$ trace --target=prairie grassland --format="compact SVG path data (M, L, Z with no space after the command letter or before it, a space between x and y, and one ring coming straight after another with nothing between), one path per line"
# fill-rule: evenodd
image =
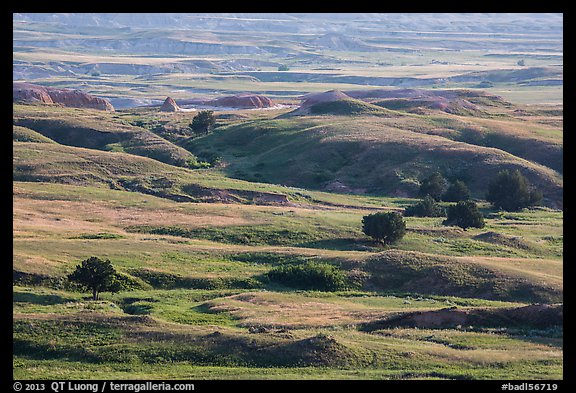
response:
M419 15L422 27L410 17L388 25L371 14L355 14L353 23L337 18L327 31L328 15L312 16L187 15L187 28L163 22L155 28L121 28L123 15L115 24L71 26L14 14L14 78L53 87L80 89L99 96L148 100L212 98L244 92L261 93L282 104L297 105L304 93L344 90L408 88L457 89L475 105L447 108L453 113L401 103L378 106L354 100L321 105L313 116L293 116L292 109L218 111L216 128L209 136L190 136L189 126L196 112L162 113L151 107L104 112L48 105L13 105L13 375L14 379L148 379L462 379L563 380L563 328L536 310L562 310L563 292L563 175L562 38L559 15L521 16L504 25L498 17L486 24L471 15L464 32L455 21L444 31L435 31L436 15ZM407 235L393 246L382 246L362 233L362 216L379 211L401 211L412 204L421 180L433 171L465 180L485 217L486 227L463 230L443 225L443 218L406 217ZM496 211L484 200L489 180L503 168L519 168L545 195L544 206L513 212ZM103 293L97 302L64 278L83 260L91 256L109 259L131 287L118 293ZM303 290L274 279L274 269L325 265L342 274L346 290ZM483 310L503 317L479 323L441 323L439 315L470 315ZM381 323L412 316L429 321L424 326ZM526 320L517 324L510 315L519 310ZM486 29L491 25L501 25L495 35ZM481 91L501 96L504 100L477 93ZM331 34L342 26L346 33Z
M502 87L489 89L493 94L497 94L514 103L531 105L532 104L544 104L555 105L563 103L563 86L528 86L520 88L516 86L511 86L509 87Z
M532 327L487 329L480 326L465 326L458 329L383 329L368 333L357 330L357 324L411 311L437 310L453 306L461 309L517 307L537 301L559 302L562 296L562 212L544 207L513 213L492 212L485 203L480 206L486 213L487 228L463 231L441 225L441 219L409 217L407 237L393 247L379 248L361 233L361 216L376 210L399 210L415 201L409 198L367 197L325 193L228 179L216 171L200 175L184 169L173 169L212 186L237 185L309 195L297 206L177 202L164 198L94 185L14 181L13 190L14 211L13 376L19 379L85 378L150 379L165 378L208 379L463 379L563 378L562 328L541 329ZM335 292L297 291L266 279L271 268L288 264L302 264L311 261L327 263L344 270L360 286L354 290ZM100 301L92 302L61 279L90 254L110 259L119 272L129 277L137 288L115 294L104 293ZM78 159L81 149L55 145ZM97 152L94 159L114 153ZM16 149L27 144L15 142Z
M339 379L372 377L383 379L478 379L525 378L529 370L533 379L562 379L561 338L551 338L555 333L534 331L528 339L510 332L486 332L470 330L439 331L435 330L393 329L370 334L359 332L352 328L275 329L259 334L249 333L245 328L235 327L235 319L223 319L208 313L207 320L193 319L178 323L166 322L158 317L125 315L113 302L103 301L89 304L67 294L46 294L36 290L16 288L14 323L14 378L27 379L33 372L35 379L55 378L98 378L105 374L106 378L131 379L159 378L260 379L284 379L301 372L306 379ZM141 301L129 299L128 305L137 305L130 310L148 310L145 306L150 305L156 310L156 295L152 293ZM193 309L202 310L191 303L182 302ZM178 310L177 314L186 315L186 310ZM157 307L166 313L167 307Z
M363 215L371 211L375 197L370 200L366 210L354 208L316 209L314 205L286 208L270 206L205 203L179 203L152 196L99 188L37 183L14 182L14 207L15 241L32 237L36 231L51 232L53 240L72 237L76 233L85 234L103 232L116 233L132 240L143 239L146 235L125 231L131 227L140 226L145 232L156 227L172 227L183 228L181 241L208 240L210 232L188 232L193 228L220 229L224 233L239 233L250 225L267 228L271 232L293 227L315 236L331 233L331 239L340 232L345 252L346 247L369 246L360 230L359 224ZM407 218L408 234L396 247L400 249L416 251L432 251L447 255L469 255L469 251L477 250L476 255L508 257L557 258L562 257L562 227L557 225L564 218L561 210L541 209L530 212L510 213L487 220L487 228L464 231L441 226L441 219ZM380 201L382 209L390 208L401 209L403 204L388 205L389 198ZM271 246L263 238L263 244L235 243L240 246ZM100 240L93 243L105 241L115 244L123 239ZM482 235L496 230L500 235ZM287 244L306 248L305 244ZM312 242L308 248L315 248ZM87 245L91 240L83 240ZM166 236L172 238L167 231Z

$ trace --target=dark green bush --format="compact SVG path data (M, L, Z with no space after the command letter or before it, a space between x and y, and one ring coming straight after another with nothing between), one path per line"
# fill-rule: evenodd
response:
M430 217L441 217L446 215L445 209L441 206L428 194L424 199L417 203L405 209L404 216Z
M170 273L159 272L146 269L132 269L131 274L141 279L154 288L161 289L175 289L179 288L192 289L227 289L231 288L252 289L261 287L262 283L255 279L250 277L244 278L218 278L196 277L186 277Z
M448 202L457 202L471 199L470 198L470 192L468 188L464 182L460 180L456 180L449 186L447 190L442 197L442 200Z
M510 171L504 170L499 172L497 176L489 185L489 189L486 198L494 207L509 211L517 211L530 206L538 204L542 199L542 193L534 189L523 175L517 170Z
M446 192L448 184L446 180L440 173L436 172L431 175L423 180L422 180L420 188L418 195L420 197L424 197L427 195L429 195L437 201L439 201L444 193Z
M270 281L294 288L310 290L330 291L334 291L350 289L351 285L346 275L343 271L332 265L324 263L310 262L294 265L282 265L271 270L266 274Z
M401 214L396 212L380 212L365 216L364 216L362 221L363 227L362 226L363 233L385 244L391 244L401 239L405 235L406 229L406 224Z
M91 257L78 264L75 270L67 276L69 280L92 292L92 300L99 300L99 292L117 292L124 289L124 283L128 281L126 276L122 276L118 274L108 259L104 260L97 257Z
M454 205L450 206L447 211L447 218L443 223L444 225L459 226L465 230L469 227L483 228L485 226L484 219L475 202L471 201L461 201Z
M216 123L216 119L214 115L214 111L208 110L200 111L193 119L189 127L193 133L198 134L207 134L212 131Z

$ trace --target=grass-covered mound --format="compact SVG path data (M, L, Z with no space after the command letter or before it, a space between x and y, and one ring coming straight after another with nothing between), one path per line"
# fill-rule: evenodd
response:
M354 99L343 99L335 101L317 103L308 108L310 115L332 115L347 116L372 115L391 116L390 112L384 110L375 105Z
M243 203L270 205L290 205L287 192L298 198L295 191L280 187L229 179L216 173L198 172L169 165L146 157L142 157L120 152L108 152L50 143L14 142L13 147L14 160L13 165L13 179L19 181L61 183L79 185L92 185L147 194L183 202L210 202Z
M50 139L35 131L25 127L13 125L13 141L18 142L25 142L48 143L56 143Z
M127 365L189 362L205 366L292 367L300 366L347 367L358 366L363 360L355 352L331 336L320 334L300 339L292 339L271 335L257 335L219 329L215 330L181 329L158 321L148 316L107 315L102 313L89 313L84 318L80 314L64 316L58 320L19 320L15 322L13 348L15 355L39 360L65 359L94 364L117 363ZM59 338L54 344L49 339L57 334Z
M562 302L562 288L547 280L546 275L542 274L541 280L529 279L519 272L505 271L497 266L491 266L457 258L396 250L389 250L377 254L366 259L363 269L370 275L364 286L380 289L378 290L401 292L411 292L424 294L443 295L449 294L457 296L499 300L534 302Z
M151 158L171 165L194 168L201 165L194 155L182 148L158 136L146 129L133 126L119 120L116 115L95 110L27 105L14 105L13 118L14 125L26 127L61 144L66 145L101 150L127 153Z
M326 291L336 291L349 289L352 285L345 273L335 266L325 263L307 262L309 263L290 265L282 265L274 268L267 273L267 277L270 281L294 288L302 289Z
M560 327L563 322L563 304L549 305L542 305L536 304L527 306L508 308L487 308L461 309L453 307L430 311L420 311L397 314L382 320L372 321L360 325L360 329L364 331L371 331L388 328L404 327L419 328L453 328L465 326L470 326L487 328L503 327L522 328L535 328L542 329Z

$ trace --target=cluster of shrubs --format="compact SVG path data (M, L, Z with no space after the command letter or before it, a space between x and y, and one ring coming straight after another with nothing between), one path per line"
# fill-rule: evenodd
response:
M350 279L345 272L336 266L328 263L305 260L300 260L294 263L288 262L274 268L259 279L251 278L236 278L216 280L207 280L184 277L173 274L151 271L143 269L131 271L134 275L152 287L164 289L185 288L218 289L231 288L253 289L261 287L263 283L267 281L298 289L325 291L338 291L356 288L357 284ZM104 260L97 257L91 257L81 262L67 278L72 283L77 285L78 289L92 291L92 300L98 300L100 292L118 292L122 290L139 289L138 283L126 275L117 272L108 259Z
M494 208L510 211L516 211L539 204L543 197L542 193L534 188L520 172L519 170L502 170L497 175L489 184L486 200L492 204ZM429 196L436 201L455 202L468 201L471 195L469 190L464 182L460 180L455 180L449 186L446 179L440 173L435 173L422 181L419 192L419 197L424 197Z
M455 180L449 186L447 180L439 173L436 172L422 181L419 191L419 197L429 196L438 201L442 200L448 202L457 202L470 199L470 191L463 181L459 180Z
M420 186L419 195L422 199L417 203L406 208L403 213L395 212L380 212L363 217L363 232L367 235L384 244L391 244L401 239L406 231L406 224L402 216L431 217L447 217L443 222L444 225L459 226L465 230L470 227L481 228L485 226L484 218L476 203L470 200L471 194L465 183L460 180L455 180L450 184L440 173L435 173L422 181ZM494 208L512 211L517 211L538 204L542 199L542 193L534 189L523 175L517 170L503 170L490 182L486 199ZM440 201L456 203L445 208L439 204Z

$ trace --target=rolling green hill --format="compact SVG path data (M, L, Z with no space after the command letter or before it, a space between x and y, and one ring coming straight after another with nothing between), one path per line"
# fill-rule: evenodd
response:
M51 138L46 137L39 133L28 128L14 125L13 128L13 141L18 142L27 142L48 143L55 143Z
M292 112L287 113L282 117L310 115L327 115L350 116L372 115L386 117L398 116L398 114L393 111L353 98L347 98L331 101L318 102L308 106L299 108Z
M22 126L30 129L61 144L79 147L109 151L118 151L151 158L172 165L195 168L199 166L197 159L189 152L156 135L148 130L140 127L136 127L121 121L113 115L103 114L93 110L29 105L13 105L13 125Z
M46 182L85 185L94 185L114 189L134 191L180 201L231 201L243 203L257 200L261 203L288 203L286 189L263 184L259 186L247 182L230 179L208 172L194 172L187 169L168 165L152 159L119 152L104 152L91 149L52 144L48 147L32 142L14 142L13 149L14 158L13 169L13 180L20 181ZM279 198L276 202L274 196ZM290 194L295 194L293 190Z
M93 186L106 189L123 190L147 194L182 202L214 202L287 206L298 205L306 205L345 206L374 208L381 205L381 200L367 197L350 197L329 193L317 192L271 184L245 181L228 177L213 169L192 170L169 165L153 159L120 152L109 152L52 143L48 145L44 143L14 141L13 146L13 181L40 182Z
M209 203L183 203L136 192L89 186L15 181L14 186L14 333L15 377L31 378L29 368L35 368L34 378L75 377L90 371L92 377L104 376L122 379L137 376L236 378L262 372L262 378L285 378L305 373L307 379L339 377L355 369L354 378L495 378L525 375L528 369L538 369L538 378L562 378L562 334L558 327L516 329L513 319L501 318L496 326L464 326L458 329L409 329L378 327L377 333L365 333L364 324L379 324L383 317L408 318L416 312L441 312L449 306L461 313L523 306L530 302L556 302L562 299L562 261L532 256L561 240L561 214L547 210L536 210L488 218L490 230L508 234L521 233L536 249L528 252L519 241L498 248L478 240L485 230L457 231L420 218L410 218L407 238L391 250L373 249L359 231L359 223L365 211L351 208L325 209ZM67 286L63 277L85 256L95 254L108 258L139 287L119 294L104 294L98 303L85 300L83 294ZM342 270L360 286L355 290L336 292L300 291L270 283L263 278L271 268L310 261L328 263ZM259 242L238 243L239 228L251 228L254 234L267 228L267 233L322 233L328 240L352 238L364 247L354 251L328 249L329 242L269 245ZM157 226L186 228L188 232L133 232L129 228ZM117 155L162 166L156 161L118 153L94 152L101 156ZM59 146L80 156L85 149ZM15 143L16 148L43 145L39 143ZM412 354L407 362L405 351Z
M419 119L383 119L379 117L363 116L356 118L341 116L307 116L287 119L280 118L264 121L248 121L220 128L211 135L191 140L184 146L195 154L210 154L220 156L227 164L225 171L231 176L253 181L263 181L313 189L333 190L335 186L345 192L414 197L418 189L419 181L434 171L439 171L449 178L462 178L476 197L483 198L490 180L499 171L505 168L519 169L529 180L543 191L547 202L551 206L562 206L562 176L554 170L518 157L503 150L463 142L436 135L411 130L410 126L422 127L423 122Z

